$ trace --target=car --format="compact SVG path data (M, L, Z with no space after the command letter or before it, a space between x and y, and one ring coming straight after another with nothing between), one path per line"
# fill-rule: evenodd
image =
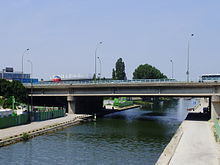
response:
M60 82L61 81L61 77L57 76L53 76L55 77L51 80L54 82Z

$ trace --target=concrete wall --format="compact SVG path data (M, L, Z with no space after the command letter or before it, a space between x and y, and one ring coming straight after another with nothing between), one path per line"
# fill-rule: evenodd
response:
M212 119L217 118L219 118L220 116L220 96L212 96L211 99L211 112L212 110L211 115Z

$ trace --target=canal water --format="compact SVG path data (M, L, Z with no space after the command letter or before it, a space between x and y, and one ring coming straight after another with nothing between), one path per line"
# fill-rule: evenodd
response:
M152 165L156 162L163 150L169 142L172 137L181 123L185 118L187 114L186 109L192 107L195 101L180 99L178 100L156 104L151 107L130 109L125 111L107 115L104 118L98 119L94 122L88 122L75 126L47 135L37 137L26 142L22 142L12 145L0 148L0 164L6 165L82 165L89 164L94 165L98 164L103 165Z

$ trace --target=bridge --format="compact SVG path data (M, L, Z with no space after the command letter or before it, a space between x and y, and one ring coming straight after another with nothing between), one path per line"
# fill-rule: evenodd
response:
M100 109L102 104L103 97L118 97L122 96L133 97L207 97L210 101L211 113L212 118L220 116L220 83L216 82L203 83L195 82L180 82L173 80L165 79L163 80L108 80L86 81L74 81L54 83L55 82L45 82L37 84L26 84L25 86L29 91L29 96L33 96L34 100L34 103L38 103L43 104L48 100L48 102L54 102L52 103L63 101L61 102L67 101L68 113L80 113L78 109L84 109L84 114L92 110L90 109Z

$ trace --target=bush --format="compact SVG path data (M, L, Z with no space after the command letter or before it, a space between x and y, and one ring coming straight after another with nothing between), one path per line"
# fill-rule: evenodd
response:
M29 140L30 136L28 133L23 133L22 135L22 139L25 141Z

